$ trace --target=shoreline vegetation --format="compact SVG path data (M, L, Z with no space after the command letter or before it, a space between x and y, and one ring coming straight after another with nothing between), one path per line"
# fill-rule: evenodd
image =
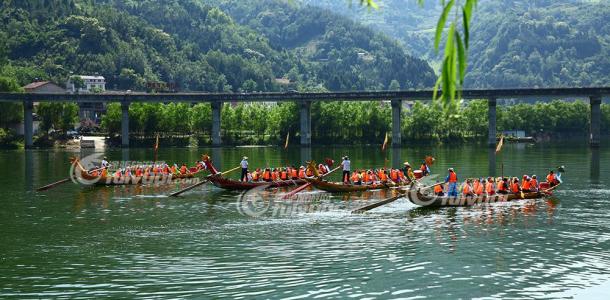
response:
M130 106L130 137L135 147L153 146L158 133L161 146L175 146L182 147L211 145L211 104L190 105L183 103L135 103ZM425 104L419 101L402 111L402 134L403 144L454 144L486 141L488 129L487 104L486 100L474 100L462 104L459 109L446 112L439 103ZM381 144L386 133L391 134L391 106L389 102L372 101L368 102L317 102L312 104L312 145L324 145ZM299 144L299 113L297 105L293 103L267 104L236 104L226 103L222 110L222 133L223 145L283 145L289 133L291 146ZM590 109L588 103L581 101L568 102L554 101L529 104L524 103L510 106L499 105L497 113L498 132L509 130L523 130L528 135L544 141L587 137L589 130ZM43 132L52 128L58 131L51 134L36 136L35 146L40 148L63 147L72 140L65 133L77 119L78 111L73 103L42 103L35 109L41 121L40 126ZM109 103L97 134L107 136L108 146L120 146L121 114L120 103ZM23 148L23 138L4 128L0 128L0 148ZM602 104L602 133L607 135L610 131L610 104Z

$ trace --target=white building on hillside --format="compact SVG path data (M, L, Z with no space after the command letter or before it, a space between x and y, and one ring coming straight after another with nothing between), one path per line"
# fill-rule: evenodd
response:
M102 76L90 76L76 75L83 80L83 86L78 89L78 93L89 93L93 92L97 90L102 92L105 91L105 78ZM77 92L75 85L70 78L66 84L66 88L68 92L73 93Z

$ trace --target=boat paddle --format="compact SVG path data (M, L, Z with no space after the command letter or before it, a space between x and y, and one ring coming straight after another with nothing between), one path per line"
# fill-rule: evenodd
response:
M227 174L241 168L241 166L239 166L224 172L220 172L215 174L211 174L206 176L206 180L204 180L195 184L178 191L173 193L168 196L171 197L176 197L185 192L209 182L209 178L216 175L220 175Z
M364 206L352 211L351 213L363 213L377 207L391 203L405 196L405 193L400 193L400 191L398 195ZM411 184L412 186L417 183L419 179L420 180L424 178L424 177L421 178L416 180ZM426 188L423 189L425 189L429 188L445 183L440 183Z
M61 184L71 181L72 179L73 178L69 177L67 178L66 178L50 184L37 188L36 191L43 191L48 190ZM95 171L98 171L104 169L102 168L92 170L86 172L90 173L89 174Z
M309 182L299 187L283 196L282 199L287 200L285 199L290 199L292 196L310 186L312 184ZM320 179L328 175L341 168L342 167L341 165L337 167L329 172L318 177L318 179Z
M377 207L391 203L405 196L406 195L399 192L400 193L396 196L379 201L359 208L354 210L351 212L352 214L361 213L368 211Z

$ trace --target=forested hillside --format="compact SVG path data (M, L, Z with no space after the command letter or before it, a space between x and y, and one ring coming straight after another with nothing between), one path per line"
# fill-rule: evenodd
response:
M434 74L426 62L407 55L402 47L388 39L364 27L321 9L288 4L282 1L262 1L254 3L247 1L222 2L219 7L206 4L201 0L170 1L154 0L135 1L131 0L59 0L49 1L27 0L2 1L0 8L0 38L3 42L0 46L1 74L15 79L22 85L36 78L47 79L63 83L70 74L99 74L106 77L109 89L144 90L147 81L174 82L184 91L272 91L294 89L387 89L394 79L402 87L430 87L434 81Z
M610 1L570 0L537 0L533 1L493 0L480 0L474 16L471 32L471 47L469 55L469 73L466 79L466 87L494 87L498 88L548 86L597 86L610 84L610 21ZM301 0L338 12L398 39L408 50L416 56L428 59L431 64L435 65L440 56L435 55L433 48L434 29L440 12L437 1L426 0L424 7L417 6L417 0L380 0L380 9L367 11L356 4L350 9L346 9L341 1L327 0Z

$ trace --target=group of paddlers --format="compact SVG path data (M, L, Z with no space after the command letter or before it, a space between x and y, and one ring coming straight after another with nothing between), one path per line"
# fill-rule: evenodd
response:
M497 178L491 177L486 178L468 179L462 183L460 188L461 192L458 192L458 178L456 173L451 167L444 183L437 183L434 187L434 195L441 196L457 197L459 193L464 196L492 196L498 194L515 194L535 192L540 192L540 183L536 175L529 176L525 174L521 181L516 177L501 177ZM553 187L557 185L561 182L560 175L550 171L546 179L547 187Z
M375 169L361 169L351 172L351 163L348 156L342 157L341 167L343 170L343 176L342 180L344 184L367 185L389 182L400 183L408 183L416 179L413 169L409 163L405 161L403 169L389 169L385 168ZM263 169L258 168L250 173L248 169L248 157L244 157L240 163L242 170L241 181L246 182L256 182L263 181L268 182L288 180L293 180L309 178L326 174L330 172L329 164L318 164L316 167L318 175L314 174L313 168L304 166L297 167L293 166L273 168L268 167ZM424 176L429 174L430 170L425 161L419 169Z
M405 162L403 168L399 169L390 168L388 169L384 168L378 169L357 169L353 172L351 172L351 162L348 156L344 156L341 164L343 169L343 176L342 180L344 184L367 185L377 184L390 182L399 183L409 183L416 180L415 172L409 162ZM425 160L420 167L419 171L421 171L422 176L426 176L430 174L430 169Z
M99 167L91 171L89 175L105 177L111 176L114 177L141 177L158 176L181 175L185 175L196 172L202 169L206 169L206 165L199 160L194 168L190 168L184 163L179 166L176 164L170 165L166 163L158 163L147 165L134 165L118 168L114 171L108 171L112 166L107 160L105 156Z
M268 182L290 180L296 180L300 179L311 178L315 176L313 168L303 166L297 167L293 165L292 166L272 168L269 167L265 168L258 168L251 172L248 171L248 157L243 157L243 158L240 164L242 169L241 181L246 182L262 182L260 181ZM323 175L331 171L327 164L318 164L317 169L318 175Z

